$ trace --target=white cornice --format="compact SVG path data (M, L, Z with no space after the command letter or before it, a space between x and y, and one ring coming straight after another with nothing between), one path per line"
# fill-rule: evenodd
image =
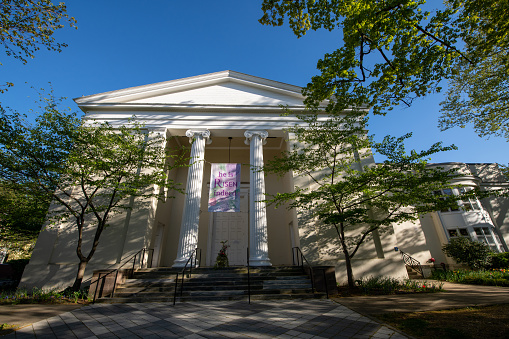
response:
M282 111L282 107L278 105L263 105L258 106L250 105L224 105L202 104L188 104L184 105L180 104L162 104L128 103L87 103L78 105L83 111L88 111L95 110L93 111L102 110L107 111L120 109L129 111L131 110L135 110L139 111L141 109L151 111L169 111L167 112L180 111L213 112L244 111L274 112L281 113ZM304 110L306 106L288 106L288 109L300 112Z
M165 93L176 92L204 86L208 86L229 81L235 82L276 92L282 93L299 98L303 98L301 91L301 87L275 81L228 70L224 71L175 80L140 86L107 92L76 98L74 100L80 107L91 103L120 102L127 99L160 95Z

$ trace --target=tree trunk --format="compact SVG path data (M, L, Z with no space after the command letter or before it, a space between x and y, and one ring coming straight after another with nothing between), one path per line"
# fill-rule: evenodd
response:
M348 282L348 285L350 289L354 289L355 287L355 286L352 267L351 263L351 259L348 254L349 253L345 253L345 259Z
M88 260L80 260L80 262L78 266L78 270L75 281L72 287L72 291L79 291L81 286L82 281L84 276L85 270L88 263Z

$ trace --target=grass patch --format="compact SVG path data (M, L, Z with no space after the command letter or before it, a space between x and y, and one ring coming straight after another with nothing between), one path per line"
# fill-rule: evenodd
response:
M445 271L439 270L432 271L432 279L457 283L471 284L493 286L509 287L509 269L493 269L491 270L480 270L476 271L466 270L449 270Z
M19 288L15 290L0 292L0 305L29 304L51 304L74 303L86 303L90 302L87 290L73 291L67 289L63 291L49 290L44 290L36 288L29 290L23 288Z
M446 310L426 312L404 313L389 313L374 315L378 319L404 332L417 338L436 338L453 339L460 338L465 339L472 338L509 338L509 304L502 304L493 306L481 307L470 307L459 309Z

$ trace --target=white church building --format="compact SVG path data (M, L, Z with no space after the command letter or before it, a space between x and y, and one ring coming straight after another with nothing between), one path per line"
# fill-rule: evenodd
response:
M346 282L346 275L339 247L333 245L335 235L300 219L299 211L268 206L261 201L265 195L292 191L295 185L302 187L308 183L290 173L283 177L251 170L251 166L258 166L292 146L287 128L301 122L294 116L281 116L283 104L298 113L305 109L300 87L232 71L223 71L198 76L86 96L74 99L86 118L119 126L125 124L134 115L151 131L162 133L166 136L167 147L187 147L192 157L203 160L172 171L172 179L186 186L186 194L176 193L175 199L145 203L132 202L132 210L115 216L103 233L97 250L86 269L85 280L90 278L95 270L115 267L125 258L143 248L153 249L153 255L147 256L153 267L182 267L195 247L202 250L201 266L213 266L222 241L228 240L229 265L246 265L249 251L249 261L252 266L293 265L292 248L299 247L312 265L335 265L337 282ZM441 252L441 246L454 237L465 236L488 243L495 251L507 251L509 242L509 202L500 197L482 201L465 201L456 209L426 214L416 222L394 225L392 232L386 232L364 244L352 262L355 277L384 275L403 278L408 276L398 248L423 263L432 257L439 263L454 264ZM71 285L77 272L76 228L64 223L55 226L42 228L31 259L25 270L20 286L48 288L59 288ZM240 191L240 213L207 212L212 163L234 163L241 164ZM496 164L472 164L449 163L441 165L458 167L463 175L457 182L465 189L478 186L487 190L508 185L507 179L502 176ZM454 195L459 188L444 193Z

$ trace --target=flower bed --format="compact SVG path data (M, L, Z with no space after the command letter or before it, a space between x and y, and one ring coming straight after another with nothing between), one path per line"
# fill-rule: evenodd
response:
M509 269L505 268L506 269L478 270L480 271L462 270L449 270L445 271L437 270L432 272L432 278L438 280L459 283L482 285L509 287Z

